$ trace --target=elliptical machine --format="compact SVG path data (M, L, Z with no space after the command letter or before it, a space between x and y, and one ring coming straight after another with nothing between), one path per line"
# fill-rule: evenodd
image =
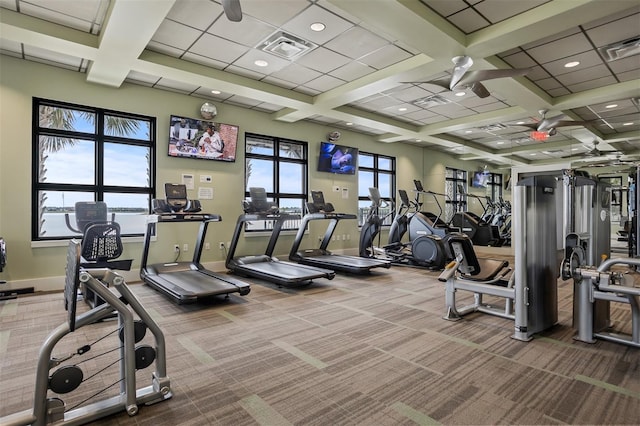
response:
M448 257L443 238L446 238L446 234L439 235L435 234L440 231L433 227L429 227L433 222L432 218L437 218L429 213L420 212L419 194L417 194L416 201L410 203L406 190L399 190L400 206L389 231L388 244L378 249L373 246L373 241L386 217L375 217L381 205L379 194L376 188L370 188L372 203L371 211L374 218L368 220L361 233L361 255L369 256L373 253L378 253L391 260L394 264L424 267L432 269L443 269ZM402 238L409 230L409 242L403 242ZM426 215L432 215L431 219Z
M459 229L470 237L474 245L489 246L497 247L502 245L502 240L500 236L500 232L498 227L487 222L475 213L467 211L460 211L455 213L450 222L451 226ZM460 193L477 199L486 213L486 209L480 197L465 192L463 186L459 184L458 188Z

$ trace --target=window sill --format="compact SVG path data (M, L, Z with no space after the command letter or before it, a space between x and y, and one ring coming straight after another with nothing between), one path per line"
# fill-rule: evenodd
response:
M37 248L60 247L64 247L68 246L69 239L62 239L58 240L51 240L35 241L31 241L31 248ZM145 241L143 235L138 237L122 237L123 244L132 243L141 243ZM156 237L155 236L151 238L151 241L155 241Z

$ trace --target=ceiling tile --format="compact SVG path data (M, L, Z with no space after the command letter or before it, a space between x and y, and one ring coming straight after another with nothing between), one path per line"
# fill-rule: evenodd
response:
M295 86L300 85L319 77L322 73L308 68L296 63L290 63L276 72L271 73L271 77L273 77L291 83Z
M353 59L356 59L366 55L388 44L386 40L360 27L352 27L325 44L325 47Z
M607 67L603 65L597 65L592 67L581 69L559 75L556 75L556 79L566 86L568 86L579 83L605 77L610 77L611 74Z
M633 38L639 36L640 18L640 14L635 14L591 29L587 31L587 35L594 43L596 47L599 47Z
M469 6L462 0L419 0L424 4L433 9L439 14L446 17L462 10Z
M349 58L322 47L318 47L312 51L296 60L297 63L312 69L325 73L330 72L350 62Z
M56 22L75 29L86 32L91 32L93 25L102 25L107 10L108 0L88 0L80 2L72 1L57 1L53 5L51 0L30 0L30 2L20 1L20 12L32 16L46 20Z
M195 54L227 63L232 63L248 50L245 46L205 33L199 38L189 50L189 52Z
M165 45L157 42L151 41L146 47L146 49L167 55L173 57L178 58L184 54L184 50L178 48Z
M538 0L516 1L492 0L485 0L474 5L474 8L484 17L492 23L499 22L534 8L548 2L550 0Z
M450 16L449 19L453 24L466 34L469 34L480 29L487 27L489 24L486 19L479 14L474 10L469 8Z
M201 36L202 32L198 30L170 20L165 19L157 30L152 38L153 41L169 46L185 50L187 49Z
M359 59L359 61L378 69L382 69L406 59L410 58L411 56L408 52L394 45L387 45Z
M371 73L375 71L375 69L359 62L354 61L346 64L330 72L331 75L337 78L347 81L352 81L362 77Z
M182 59L186 60L211 67L217 69L221 70L225 68L228 64L224 62L218 61L210 58L195 54L187 52L182 57Z
M352 27L353 24L316 5L312 5L291 20L282 25L283 29L306 40L322 45ZM327 27L322 31L316 32L310 29L311 24L319 22L322 23Z
M527 51L535 60L542 64L588 51L594 49L583 34L576 34L536 47L532 48Z
M243 14L249 15L262 21L278 27L282 25L300 13L311 4L306 0L271 0L267 1L261 0L254 0L250 1L243 1L242 6Z
M345 83L345 82L341 80L328 75L323 75L319 77L308 82L304 84L304 87L309 88L323 92L323 91L327 91L335 88Z
M567 87L570 91L574 93L578 93L583 91L597 88L616 83L617 81L611 76L603 77L596 79L580 82L571 85L567 85Z
M603 63L601 58L594 50L563 58L559 60L546 63L543 66L546 71L551 75L558 76L566 74L574 73L597 66L601 66ZM571 68L565 68L565 64L573 61L581 62L578 66Z
M155 85L159 87L172 89L187 93L191 93L198 89L199 86L182 82L177 81L162 77Z
M266 52L255 49L249 49L245 54L233 62L233 65L241 67L261 74L264 76L270 74L283 68L289 64L289 61L270 54ZM268 65L263 67L259 66L254 63L257 61L266 61Z
M216 20L222 16L223 12L222 6L215 2L208 0L181 0L176 2L168 14L167 18L185 25L204 31Z
M277 27L264 23L250 16L246 16L239 22L232 22L225 18L217 20L207 31L208 33L230 40L248 47L256 47L269 36L277 30Z
M225 70L231 73L242 76L250 78L250 79L259 80L265 77L266 74L242 67L235 65L239 62L237 61L233 64L228 66ZM254 64L254 68L258 68L255 66Z

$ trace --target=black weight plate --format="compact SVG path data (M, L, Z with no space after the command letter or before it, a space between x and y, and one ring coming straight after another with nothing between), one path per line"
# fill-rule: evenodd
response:
M148 345L141 345L135 348L135 365L137 370L140 370L146 368L152 364L155 360L156 352L154 348Z
M134 323L134 337L135 343L139 342L145 337L147 328L146 324L140 320L136 320ZM124 342L124 329L122 326L119 331L119 337L121 342Z
M62 394L70 392L74 390L82 383L83 377L83 373L81 369L74 365L67 365L69 366L64 366L55 371L49 378L49 387L54 393Z

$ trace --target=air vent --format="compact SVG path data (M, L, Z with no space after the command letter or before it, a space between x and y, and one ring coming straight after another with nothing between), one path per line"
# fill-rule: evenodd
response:
M412 102L412 104L422 108L428 108L445 105L451 103L452 101L439 95L434 95L427 97L418 99Z
M598 50L605 60L609 62L635 55L640 54L640 37L635 37L630 39L598 48Z
M499 123L495 123L495 124L488 125L486 126L480 127L478 128L482 131L489 132L493 132L505 129L507 128L507 126Z
M256 47L259 49L265 51L286 59L295 59L303 55L316 48L318 46L313 43L283 32L276 32Z

